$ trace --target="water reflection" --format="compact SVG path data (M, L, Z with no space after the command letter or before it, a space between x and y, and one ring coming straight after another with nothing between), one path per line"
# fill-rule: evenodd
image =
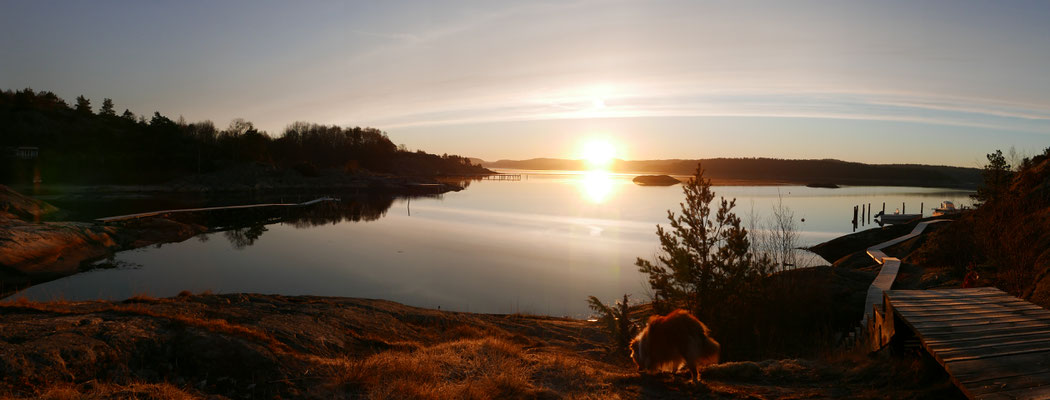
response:
M241 250L254 244L262 235L268 229L262 224L241 228L232 229L224 232L224 235L236 250Z
M281 223L299 229L305 229L348 222L368 222L375 221L383 217L397 199L418 197L423 198L441 198L441 195L425 196L366 195L345 197L339 201L319 203L309 207L299 207L275 209L265 212L256 211L249 213L245 212L233 214L211 216L207 225L213 227L212 232L221 232L235 250L242 250L255 244L268 229L267 224ZM206 243L209 234L202 234L197 239Z
M580 188L582 192L584 199L592 203L599 204L604 203L612 194L615 182L609 172L600 170L594 170L583 173L582 177L579 181Z
M378 298L419 306L464 311L498 313L528 312L586 317L590 311L582 297L592 293L602 299L614 299L628 293L643 300L648 279L637 272L635 259L653 255L660 247L655 234L656 224L666 224L666 212L682 202L681 187L643 187L632 184L631 176L599 172L584 173L566 172L555 174L530 173L520 181L474 181L469 190L447 194L439 200L411 198L411 217L406 197L333 193L343 201L320 204L314 208L286 207L217 215L198 223L215 228L193 240L119 253L112 260L142 267L98 269L31 287L15 296L38 300L122 299L143 293L159 297L173 296L182 291L240 292ZM717 186L717 195L737 199L737 214L745 218L750 207L762 219L781 196L800 221L800 243L806 247L849 232L853 206L861 203L889 207L907 202L909 211L924 202L928 206L947 199L963 205L971 192L902 187L850 187L833 190L795 186ZM303 201L325 195L313 193L282 201Z

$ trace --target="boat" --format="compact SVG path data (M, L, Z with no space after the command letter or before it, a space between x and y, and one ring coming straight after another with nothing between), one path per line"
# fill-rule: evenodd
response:
M939 207L933 209L933 216L954 215L962 212L962 209L956 208L953 202L949 201L943 201Z
M914 219L921 218L923 214L903 214L899 213L899 211L892 214L886 214L881 211L874 216L877 220L880 225L885 224L897 224L906 223Z

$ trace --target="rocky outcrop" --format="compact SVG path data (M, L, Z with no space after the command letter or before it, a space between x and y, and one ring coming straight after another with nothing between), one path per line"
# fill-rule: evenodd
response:
M644 186L672 186L681 183L681 181L668 175L643 175L633 178L633 183Z
M26 197L0 185L0 204L4 205L0 216L0 297L20 288L77 273L85 262L105 257L119 250L135 248L160 243L182 241L207 230L204 226L161 218L146 218L121 226L105 226L81 222L39 222L42 216L56 212L58 209L44 202Z
M43 216L56 212L58 209L47 203L24 196L12 190L8 186L0 185L0 219L20 219L28 221L40 221Z

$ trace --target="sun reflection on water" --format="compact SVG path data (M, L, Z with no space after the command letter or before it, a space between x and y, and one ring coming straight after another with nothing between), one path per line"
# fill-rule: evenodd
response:
M613 191L614 186L614 182L613 178L609 172L600 170L585 171L580 178L580 188L585 199L591 203L600 204L605 202L609 198Z

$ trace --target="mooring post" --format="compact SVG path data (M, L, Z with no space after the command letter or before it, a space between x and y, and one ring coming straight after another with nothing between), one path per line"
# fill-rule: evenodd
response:
M867 219L867 223L871 224L871 214L872 210L871 203L868 203L868 210Z
M882 207L882 214L885 215L885 204L887 203L883 202Z
M853 230L856 231L857 227L858 219L857 221L858 213L858 206L855 205L853 211L853 219L852 224L853 222Z
M860 213L861 225L863 226L865 223L865 217L866 209L864 204L862 204L861 207L861 215Z
M924 202L920 202L920 216L921 218L924 214Z
M902 205L901 214L906 214L906 202L902 202Z

